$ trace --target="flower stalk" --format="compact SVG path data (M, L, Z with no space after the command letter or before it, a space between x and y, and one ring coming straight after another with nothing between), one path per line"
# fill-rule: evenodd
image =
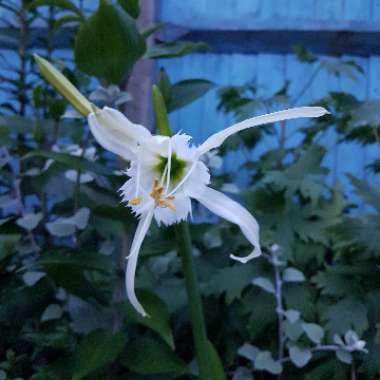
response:
M213 377L209 366L208 343L207 333L202 304L193 256L191 238L188 223L184 221L175 225L175 230L179 255L180 254L187 295L189 314L192 327L192 331L195 349L195 353L201 380L209 380ZM170 127L166 108L162 94L157 86L153 86L152 92L154 109L156 117L156 125L159 130L161 135L170 136L172 135Z
M200 380L208 380L213 378L209 364L208 341L205 321L204 319L203 308L198 284L196 271L193 257L191 239L188 223L186 222L181 222L175 226L179 254L181 258L182 266L185 282L188 301L188 307L192 328L196 359L198 364Z

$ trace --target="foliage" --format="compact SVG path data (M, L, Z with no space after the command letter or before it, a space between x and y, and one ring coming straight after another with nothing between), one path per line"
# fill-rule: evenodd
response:
M125 88L111 85L126 80L135 63L144 56L173 56L192 51L193 45L159 43L155 49L144 50L145 34L137 29L134 20L140 10L136 1L102 2L92 15L70 1L36 1L1 2L20 24L20 66L7 68L16 78L9 76L2 84L7 91L7 101L2 105L0 123L0 379L180 379L197 378L183 279L172 228L153 228L143 247L137 278L138 296L151 318L141 318L126 301L124 291L124 264L135 223L133 216L120 202L116 191L126 179L122 171L127 165L97 146L81 119L61 119L62 114L75 116L61 99L36 76L27 42L28 30L34 20L40 18L47 22L49 32L44 42L48 59L57 56L50 39L68 25L73 25L78 52L74 65L66 60L56 60L57 65L97 104L128 108L130 97ZM349 178L359 201L346 197L345 187L337 183L330 187L325 180L328 170L322 165L328 152L319 142L321 134L333 129L342 143L352 141L362 144L378 144L379 120L374 102L360 102L351 94L332 92L317 102L329 108L331 115L301 128L299 143L290 147L285 138L279 138L275 148L262 154L260 158L243 161L239 170L246 173L250 183L238 195L260 222L264 256L246 265L231 263L227 256L231 252L245 253L250 247L235 227L225 222L191 224L191 232L210 339L209 359L218 377L223 371L233 380L270 379L282 374L284 379L347 379L353 373L360 379L376 379L380 375L379 236L379 191L363 179ZM259 97L253 85L220 88L220 109L240 119L263 111L295 104L288 92L289 83L271 97ZM197 99L214 88L215 84L199 78L172 83L163 70L156 81L168 110L173 112ZM228 141L220 152L222 156L236 149L251 150L286 126L282 125L248 131ZM297 51L300 60L337 75L357 77L362 74L351 62L331 61L327 64L298 46ZM109 14L116 15L118 22L106 27L119 28L112 43L101 43L102 57L89 41L102 29ZM234 183L235 173L218 171L214 186ZM95 75L102 83L97 89L85 74ZM376 170L375 162L368 170Z

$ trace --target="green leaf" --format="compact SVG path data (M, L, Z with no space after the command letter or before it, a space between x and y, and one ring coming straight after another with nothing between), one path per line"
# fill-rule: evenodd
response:
M299 320L291 324L289 321L285 321L284 324L284 332L286 336L290 339L294 341L298 340L299 337L303 334L303 330L301 320L300 322Z
M173 372L179 376L187 373L187 366L163 341L158 341L148 338L140 338L128 344L125 352L120 359L122 364L129 368L132 371L142 375L169 374Z
M59 18L57 18L54 22L54 30L57 30L67 23L74 23L74 22L79 24L82 20L81 17L80 17L73 15L66 15Z
M264 182L273 184L279 190L286 190L286 194L288 198L294 197L294 193L299 190L306 197L310 197L314 203L321 193L324 188L324 180L322 176L326 174L328 170L321 166L321 161L324 156L325 150L321 146L313 145L304 152L293 165L282 171L269 171L265 177Z
M272 354L268 351L262 351L257 354L257 355L254 362L254 365L257 370L264 370L273 374L280 374L282 371L282 367L281 363L278 362L273 359Z
M142 36L138 32L135 21L130 15L121 8L113 5L105 0L101 0L99 7L95 13L87 20L82 24L76 36L75 43L75 60L80 70L90 75L107 80L108 82L118 84L132 68L135 63L145 53L145 42Z
M149 48L148 49L145 55L145 58L155 59L162 58L172 58L179 57L201 50L208 50L208 45L202 42L175 41L173 42L168 42L155 45Z
M171 94L169 103L167 105L168 111L169 113L179 109L193 102L199 98L203 96L212 89L215 88L215 84L213 82L203 79L192 79L176 82L171 88Z
M320 65L325 70L330 74L337 76L344 76L354 81L358 81L358 74L362 74L362 68L352 61L345 61L341 59L327 59L325 60L321 60Z
M76 229L82 230L85 229L88 223L90 212L88 208L80 208L74 215L70 217L63 218L63 217L59 218L52 222L46 223L46 227L50 233L54 236L61 237L69 236L75 233Z
M296 310L292 309L291 309L284 311L284 314L289 322L292 323L294 323L300 319L300 312Z
M226 293L226 300L227 304L231 304L234 299L240 298L242 292L244 288L250 284L255 271L254 267L249 264L243 265L235 265L231 267L228 267L221 269L215 274L211 277L207 285L204 289L205 295Z
M68 154L49 151L34 150L29 153L22 158L23 160L27 160L31 158L38 157L42 157L54 160L71 168L71 169L83 171L88 171L96 173L100 175L113 175L113 171L107 167L95 162L93 162L82 157L79 157Z
M113 264L110 258L102 255L96 252L61 252L56 250L56 251L49 253L45 253L41 258L37 260L36 265L41 266L46 269L54 268L59 267L63 268L70 273L70 268L72 269L76 268L82 270L94 270L104 272L109 272L112 270Z
M221 360L218 353L212 343L208 340L207 343L208 358L210 371L212 378L211 376L210 380L226 380L226 378Z
M166 306L162 300L156 295L147 291L139 290L137 293L138 298L146 311L149 317L143 317L128 303L123 303L123 311L127 322L134 322L148 327L160 335L163 340L172 348L174 348L174 342L172 333L169 322L170 316Z
M316 61L316 57L310 52L302 45L301 44L297 44L297 45L292 46L294 52L299 61L307 63L312 63Z
M326 267L325 271L319 271L316 275L312 277L312 283L316 284L317 288L321 289L321 293L325 295L336 296L347 296L355 292L355 283L350 276L346 276L333 270L333 267Z
M283 280L286 282L303 282L305 281L305 277L303 273L299 270L295 268L289 267L290 268L286 268L283 273Z
M302 326L304 331L310 340L316 344L320 344L324 336L324 331L321 326L318 325L313 323L303 323Z
M338 359L342 362L346 364L351 364L352 360L352 354L349 352L343 349L339 349L336 351L336 355Z
M120 333L114 334L108 331L101 330L97 330L84 337L79 346L76 355L76 360L77 364L75 367L72 380L79 380L92 373L115 361L125 346L126 340L123 334Z
M327 327L331 334L343 334L350 330L355 330L360 336L368 327L367 310L364 304L358 300L352 297L350 297L339 301L329 307L322 315L325 320L327 320Z
M248 343L245 343L244 345L239 348L238 353L241 356L252 361L253 362L259 352L259 349L256 347Z
M16 224L25 229L29 231L31 231L36 228L40 221L41 221L43 217L42 213L34 213L36 214L30 213L32 214L27 214L22 217L21 217L16 220Z
M135 19L139 16L140 13L139 0L118 0L119 5L132 17Z
M270 279L263 277L258 277L253 280L252 281L253 284L259 287L269 293L275 294L275 288L273 283Z
M167 24L160 22L159 23L155 23L149 26L141 31L141 35L146 39L164 26Z
M63 311L61 307L57 304L51 304L46 308L41 316L41 322L44 322L61 318Z
M105 256L95 252L62 252L57 250L51 253L46 253L34 264L37 268L47 272L56 285L61 287L70 293L84 299L91 298L96 298L100 303L105 304L109 301L106 296L107 287L101 287L91 279L87 277L85 271L96 271L108 277L113 267L113 263L110 257Z
M334 358L328 359L323 362L323 365L318 365L311 369L306 372L305 376L305 380L346 380L349 376L347 372L347 366L342 364Z
M371 186L367 181L363 181L351 175L348 175L349 178L351 183L355 186L357 192L362 199L368 204L374 207L380 212L380 193L379 189L374 186Z
M309 362L312 357L312 355L310 349L296 346L290 347L289 354L291 360L298 368L302 368L303 367Z

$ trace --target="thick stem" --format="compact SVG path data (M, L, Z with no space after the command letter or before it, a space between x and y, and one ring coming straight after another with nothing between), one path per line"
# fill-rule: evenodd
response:
M209 365L208 342L205 323L203 315L203 309L197 281L197 277L193 257L191 239L188 225L186 222L182 222L175 227L178 244L178 248L181 258L188 299L188 305L190 317L192 325L192 329L197 361L201 380L210 380L212 376L209 369Z
M181 259L187 294L189 314L192 326L192 330L195 349L195 353L199 371L199 376L200 380L210 380L215 378L210 365L210 344L208 340L201 298L197 280L196 271L193 258L191 238L189 228L187 222L182 222L175 226L176 234L178 245L178 249ZM153 85L153 104L155 112L157 127L161 134L167 136L171 136L172 132L170 126L165 103L159 88Z

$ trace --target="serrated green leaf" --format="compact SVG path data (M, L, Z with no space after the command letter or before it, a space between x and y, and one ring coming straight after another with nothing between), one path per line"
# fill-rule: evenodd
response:
M367 310L364 304L355 298L345 298L332 305L323 313L323 317L327 322L327 327L331 334L343 334L350 330L355 330L360 336L368 327Z
M226 293L226 301L228 305L235 299L239 298L244 288L250 284L254 274L255 270L252 265L247 264L245 265L234 265L234 266L221 269L215 274L211 277L208 283L204 289L205 294L217 294Z

